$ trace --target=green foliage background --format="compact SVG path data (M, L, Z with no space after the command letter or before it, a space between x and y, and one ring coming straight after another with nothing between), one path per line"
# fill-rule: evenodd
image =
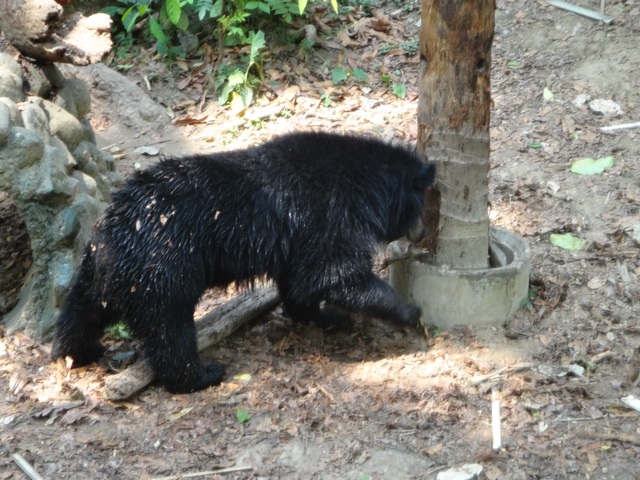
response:
M103 11L120 20L125 31L130 34L138 25L148 28L148 32L155 41L157 53L172 58L186 54L182 48L173 40L177 32L188 32L192 34L204 33L218 38L222 46L247 46L249 54L233 65L229 65L219 60L215 85L219 95L218 99L221 104L227 103L232 93L237 93L246 107L252 103L255 92L262 82L262 60L261 53L266 45L265 33L261 30L252 27L262 21L268 21L288 24L304 13L308 5L308 0L117 0L117 4L104 8ZM336 13L338 9L337 0L321 0L330 2Z

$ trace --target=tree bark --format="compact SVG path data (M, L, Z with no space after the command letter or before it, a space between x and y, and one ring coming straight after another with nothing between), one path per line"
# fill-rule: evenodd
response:
M437 185L427 193L423 216L430 233L420 244L435 254L434 263L457 269L488 268L489 240L488 195L487 181L489 162L490 83L491 49L493 39L495 0L422 0L422 26L420 35L421 73L420 95L418 109L418 142L427 159L437 165Z
M276 306L281 301L276 287L266 287L239 295L235 298L217 308L196 322L198 329L198 350L202 351L221 341L250 320ZM146 386L154 380L155 375L150 365L145 359L141 359L125 370L117 374L107 377L105 381L105 396L112 401L123 401Z

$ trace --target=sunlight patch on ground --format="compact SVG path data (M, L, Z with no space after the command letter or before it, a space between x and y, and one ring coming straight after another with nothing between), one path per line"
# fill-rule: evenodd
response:
M401 355L396 357L364 362L345 367L346 374L349 380L355 383L376 385L381 383L381 379L395 379L416 387L427 387L433 382L439 382L443 377L447 377L459 379L468 377L463 369L464 361L456 356L445 355L441 356L427 353L423 354L415 354Z

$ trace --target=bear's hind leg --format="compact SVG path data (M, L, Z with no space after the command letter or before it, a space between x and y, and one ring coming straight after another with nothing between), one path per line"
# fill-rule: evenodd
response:
M351 325L349 314L336 308L326 305L320 306L319 302L314 305L303 305L297 302L289 300L285 302L284 309L286 314L296 322L305 323L314 323L318 328L325 329L336 328L341 329Z
M223 365L216 362L205 363L200 360L197 348L196 328L193 319L193 306L185 306L170 309L161 313L163 318L148 318L149 312L144 313L144 318L138 318L130 324L136 330L135 326L144 326L143 331L135 331L136 335L142 339L144 354L150 361L158 378L171 393L190 393L220 384L225 374L225 369Z

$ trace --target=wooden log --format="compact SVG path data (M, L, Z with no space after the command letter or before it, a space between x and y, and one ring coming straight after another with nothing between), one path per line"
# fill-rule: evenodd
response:
M69 63L82 66L99 62L111 51L112 45L110 34L111 19L108 15L100 13L85 18L79 11L64 20L62 7L55 0L0 0L0 27L11 44L24 55L37 61Z
M198 328L198 350L201 351L221 341L247 322L277 305L281 301L276 287L264 287L243 293L212 311L196 322ZM117 374L107 377L105 381L105 394L108 399L114 401L123 401L146 386L154 380L155 374L146 359L141 359L125 370Z

